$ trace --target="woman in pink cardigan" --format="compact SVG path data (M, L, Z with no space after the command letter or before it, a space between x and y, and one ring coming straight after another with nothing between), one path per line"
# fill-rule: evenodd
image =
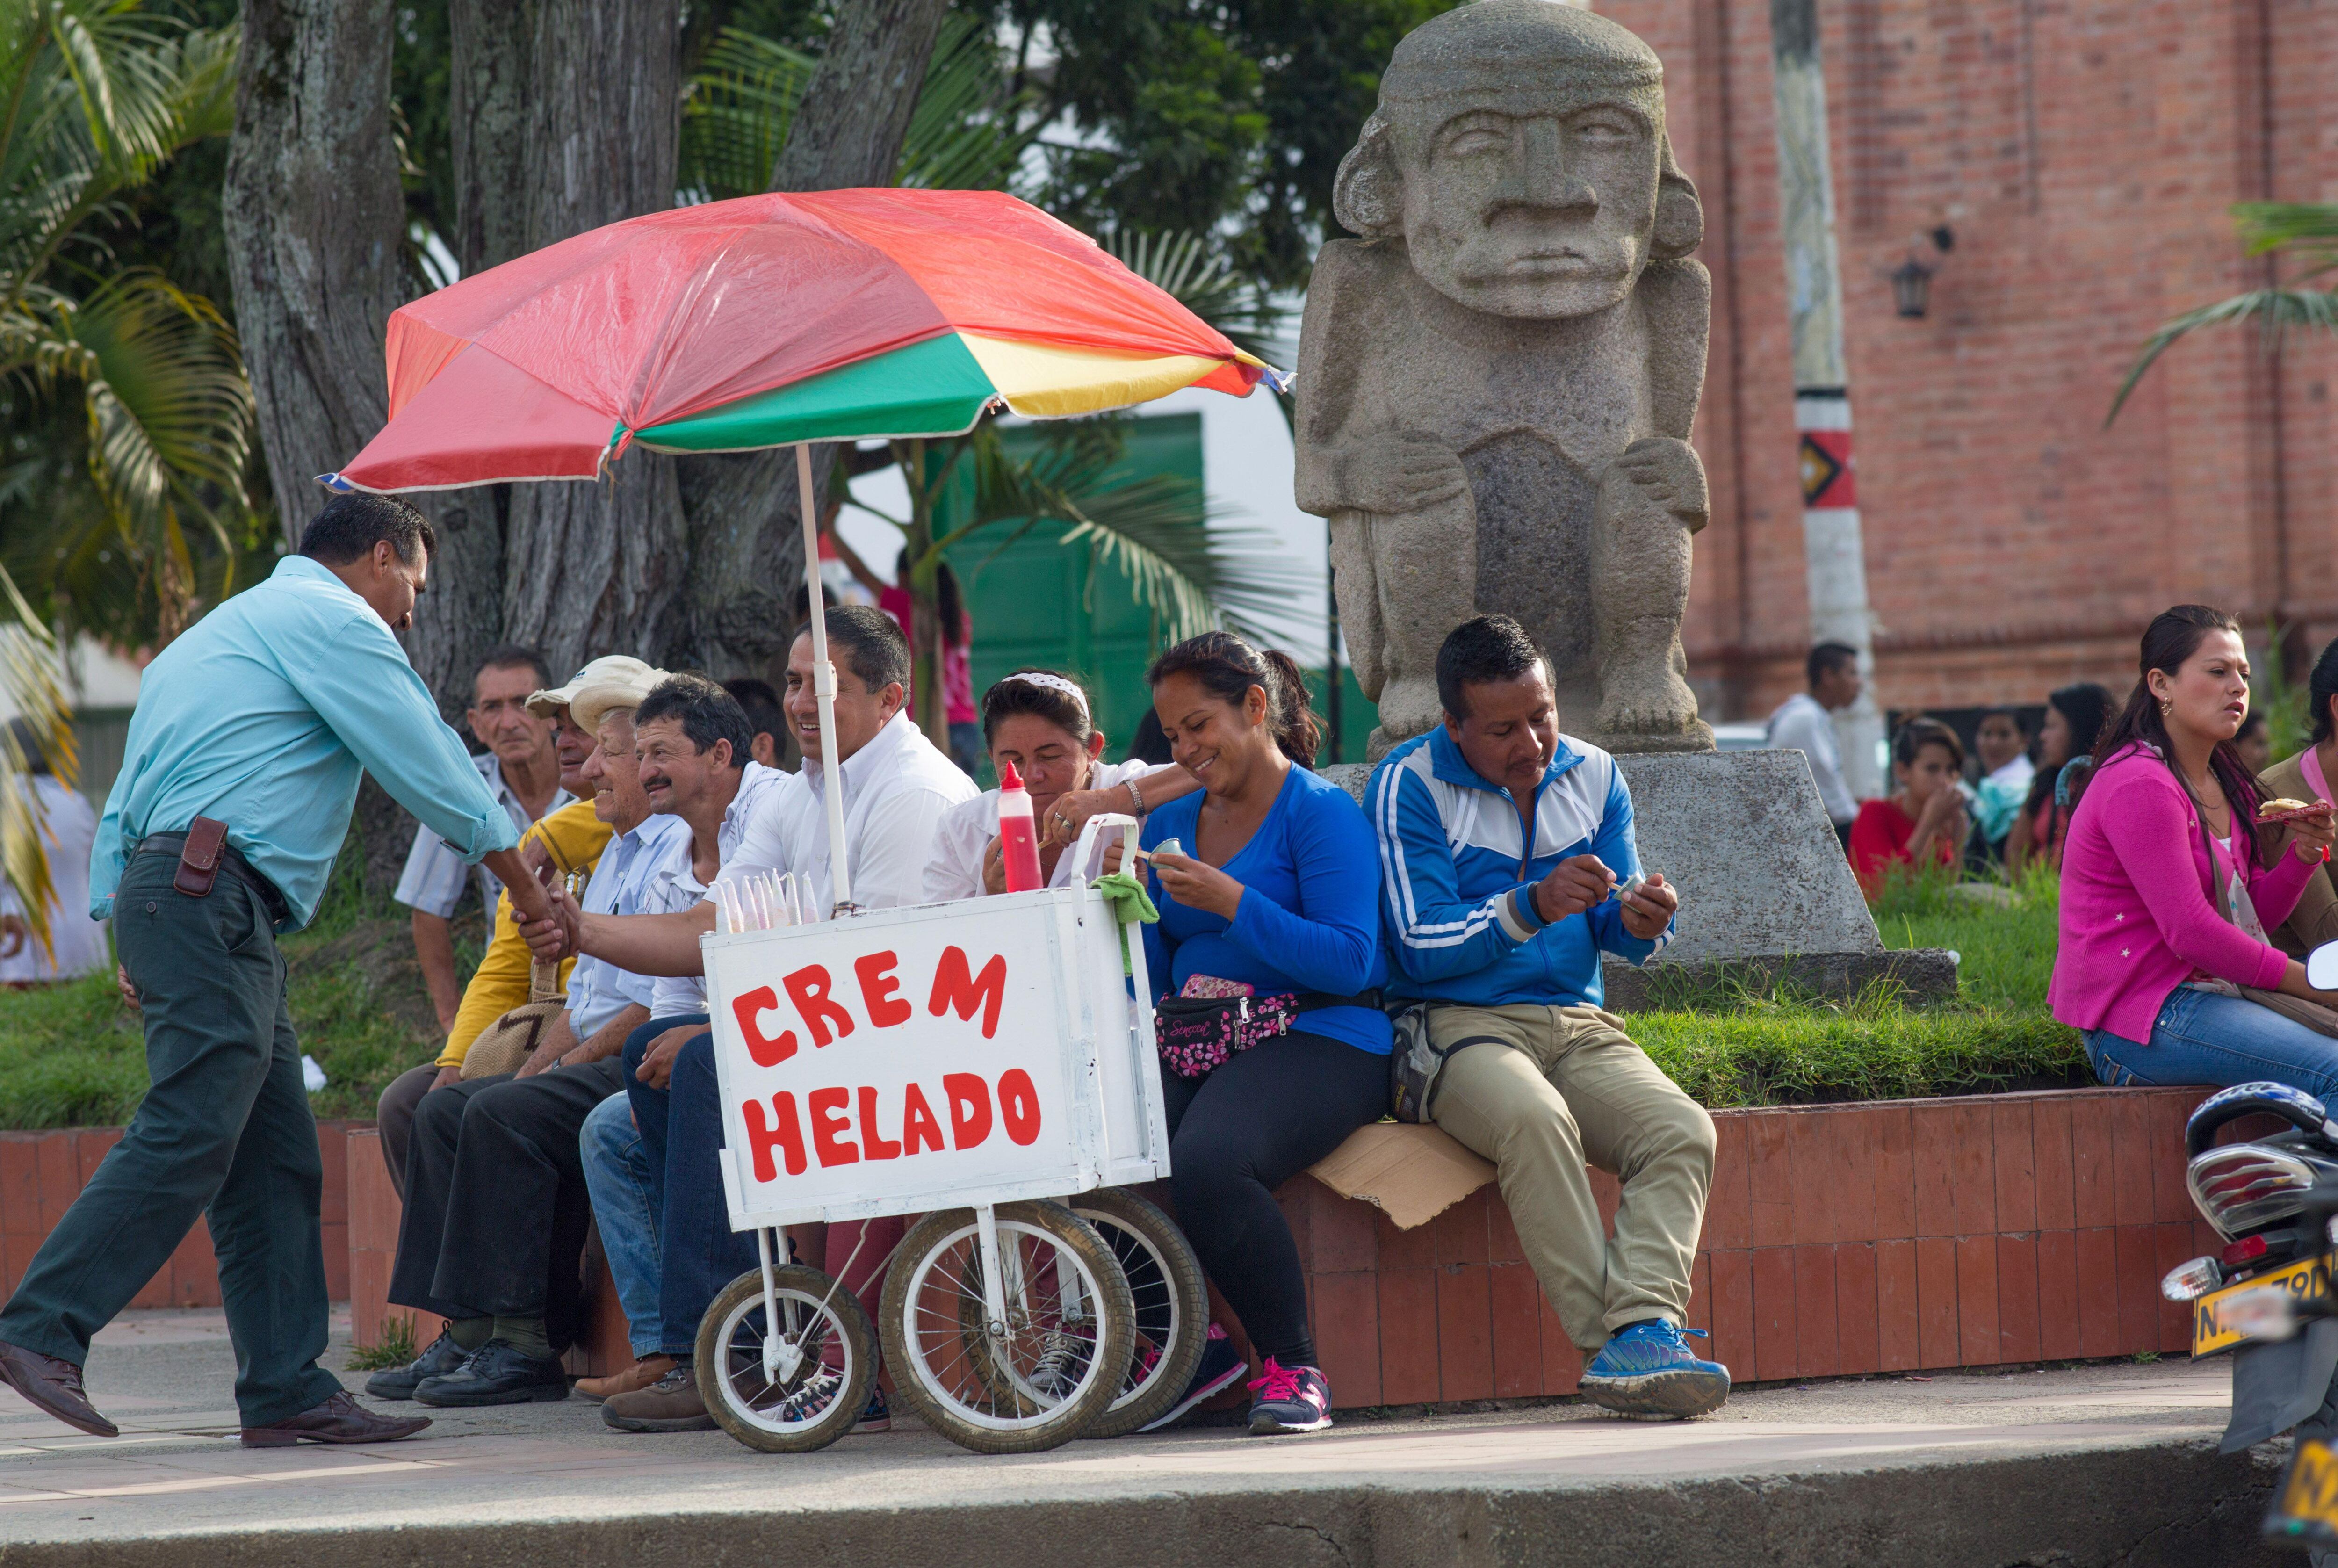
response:
M2261 792L2230 745L2249 709L2248 665L2237 623L2205 606L2180 606L2156 617L2143 637L2138 686L2096 746L2096 769L2068 828L2062 869L2058 951L2048 999L2056 1018L2083 1031L2090 1060L2104 1083L2227 1085L2263 1079L2285 1082L2327 1100L2338 1099L2338 1041L2240 994L2243 986L2338 1006L2338 994L2311 989L2303 964L2267 944L2265 931L2284 920L2333 843L2333 814L2327 810L2276 826L2255 825Z

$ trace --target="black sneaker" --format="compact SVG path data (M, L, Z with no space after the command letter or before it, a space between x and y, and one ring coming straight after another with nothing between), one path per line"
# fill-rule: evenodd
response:
M422 1381L414 1393L416 1400L433 1406L477 1406L565 1400L570 1390L565 1367L559 1357L538 1358L528 1356L503 1339L492 1337L457 1369Z
M449 1373L461 1366L471 1354L461 1349L447 1332L443 1331L419 1356L405 1366L378 1371L368 1380L364 1391L372 1398L388 1400L413 1400L418 1386L426 1379Z
M1213 1322L1208 1328L1203 1353L1188 1385L1176 1404L1154 1420L1136 1430L1150 1433L1174 1424L1200 1404L1229 1388L1247 1369L1245 1361L1235 1352L1223 1327Z

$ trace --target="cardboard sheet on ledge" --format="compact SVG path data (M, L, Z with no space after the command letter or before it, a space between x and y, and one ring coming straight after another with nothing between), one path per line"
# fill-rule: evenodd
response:
M1310 1169L1310 1174L1342 1197L1368 1203L1381 1210L1400 1229L1417 1228L1495 1178L1497 1168L1433 1125L1384 1121L1361 1127L1330 1155Z

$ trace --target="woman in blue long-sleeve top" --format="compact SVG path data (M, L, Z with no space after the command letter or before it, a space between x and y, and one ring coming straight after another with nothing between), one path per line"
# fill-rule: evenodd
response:
M1174 838L1184 852L1152 857L1152 887L1162 918L1144 936L1156 996L1224 994L1233 981L1259 997L1296 994L1309 999L1287 1032L1237 1053L1199 1079L1164 1068L1178 1216L1199 1257L1266 1362L1251 1416L1254 1434L1319 1430L1329 1425L1330 1398L1309 1328L1303 1267L1272 1191L1386 1112L1391 1030L1376 995L1387 973L1379 932L1377 843L1365 815L1346 793L1309 771L1319 735L1298 667L1284 654L1258 652L1230 633L1211 633L1179 645L1154 663L1146 676L1174 758L1204 789L1152 812L1141 839L1146 850Z

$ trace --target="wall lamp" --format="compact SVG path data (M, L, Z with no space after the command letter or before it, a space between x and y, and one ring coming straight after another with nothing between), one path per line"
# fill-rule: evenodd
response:
M1911 239L1906 260L1890 274L1899 317L1921 320L1928 312L1930 281L1956 242L1952 230L1945 225Z

